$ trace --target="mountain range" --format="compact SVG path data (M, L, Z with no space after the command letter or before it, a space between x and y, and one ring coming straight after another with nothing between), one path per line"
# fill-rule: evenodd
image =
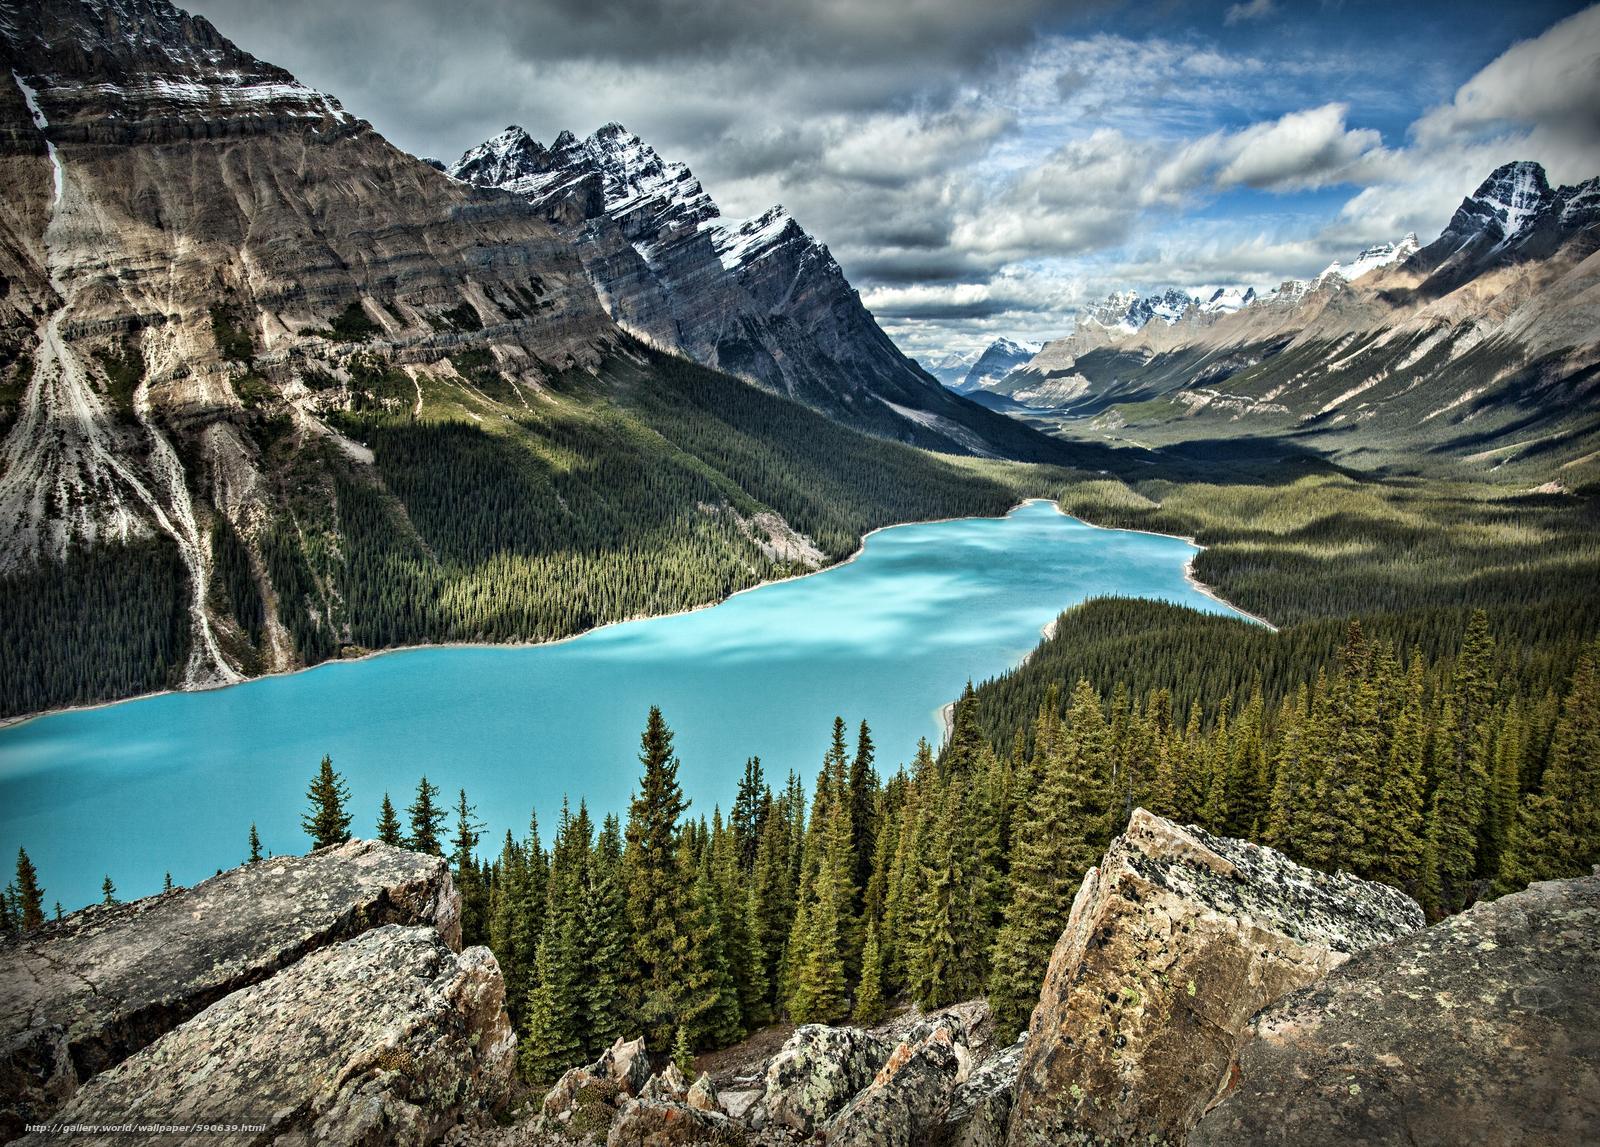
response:
M581 259L602 304L618 325L642 340L796 399L832 417L872 433L939 450L1030 458L1051 458L1050 444L983 408L955 397L898 349L872 318L829 251L778 205L743 223L730 223L686 165L666 161L638 136L612 122L582 141L566 131L546 147L515 125L464 154L448 171L460 181L513 193L526 200L568 238Z
M1484 472L1510 465L1570 487L1593 475L1600 416L1594 411L1600 339L1600 179L1553 189L1537 162L1502 165L1466 197L1438 239L1419 248L1415 236L1367 249L1348 264L1335 263L1313 280L1289 280L1273 292L1214 309L1175 289L1143 298L1131 292L1115 295L1082 316L1073 335L1047 344L1037 356L986 389L985 402L1051 423L1068 436L1149 446L1185 439L1290 435L1344 460L1410 466L1423 457Z

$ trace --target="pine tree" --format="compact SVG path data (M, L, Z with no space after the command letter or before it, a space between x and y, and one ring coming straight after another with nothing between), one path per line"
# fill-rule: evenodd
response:
M677 959L683 971L678 1005L679 1031L686 1033L692 1047L719 1047L735 1041L742 1035L737 988L732 977L723 938L725 934L721 908L708 864L698 862L687 847L680 851L681 886L687 887Z
M1369 841L1376 864L1370 876L1402 889L1419 899L1428 883L1424 793L1426 784L1424 690L1423 657L1420 650L1413 652L1404 687L1404 699L1395 720L1388 759L1377 807L1380 814L1375 819Z
M162 893L173 891L174 885L170 871L164 873ZM59 901L57 906L59 909Z
M456 830L452 842L451 861L455 869L454 880L462 901L463 944L470 945L481 943L487 935L487 903L476 868L475 851L484 825L477 820L475 807L469 804L463 787L458 793Z
M652 706L641 740L640 760L642 771L639 788L630 803L624 860L628 890L627 900L634 941L635 996L638 1016L649 1043L663 1047L681 1025L680 1012L684 999L685 952L693 937L685 936L681 926L685 893L678 858L679 818L688 807L677 778L678 762L672 750L672 735L658 707Z
M1093 763L1094 723L1087 710L1099 704L1091 689L1079 688L1074 693L1073 717L1066 738L1056 738L1043 726L1036 738L1036 760L1031 770L1039 779L1039 789L1028 804L1019 808L1011 870L1011 899L994 945L989 982L990 1002L999 1032L1008 1033L1023 1024L1037 997L1043 972L1082 877L1100 856L1103 818Z
M43 897L44 889L38 882L37 870L24 849L19 848L16 870L16 883L11 897L17 922L23 931L31 931L43 925Z
M352 817L344 810L350 794L342 776L333 769L331 757L325 755L320 763L318 773L311 783L307 795L309 803L308 811L302 818L302 828L312 839L314 850L338 845L350 840L349 827ZM259 853L259 839L255 850Z
M115 905L118 901L116 895L116 888L108 873L104 878L102 884L102 903L105 905Z
M849 768L850 817L853 865L852 882L854 897L851 908L852 916L858 920L862 915L863 898L872 874L872 867L876 849L876 834L875 815L880 783L875 767L875 747L867 721L862 720L859 725L856 751Z
M446 811L437 804L440 791L437 786L430 783L425 775L420 778L416 798L408 808L409 832L405 843L407 848L413 851L441 857L444 855L440 835L447 816Z
M1457 660L1451 690L1441 717L1442 744L1429 828L1430 842L1436 855L1442 910L1450 913L1466 906L1474 896L1473 880L1479 869L1480 837L1488 807L1490 706L1492 701L1494 641L1489 633L1486 614L1480 609L1470 619Z
M859 1025L870 1026L880 1021L885 1013L883 990L883 962L876 921L868 925L862 959L862 971L855 995L854 1018Z
M1587 875L1600 860L1600 642L1586 648L1578 661L1563 701L1548 763L1541 777L1539 790L1524 799L1513 844L1502 862L1500 886L1516 890L1531 881Z
M537 955L537 981L531 990L526 1010L526 1027L520 1055L523 1075L533 1083L545 1084L554 1081L567 1068L578 1064L584 1057L580 988L585 971L581 940L580 907L589 852L587 825L573 817L564 801L552 855L543 931Z
M759 756L747 759L730 818L730 825L736 845L741 872L748 875L753 871L761 838L771 806L771 794L765 782Z
M693 1046L687 1028L680 1026L676 1031L673 1041L672 1060L674 1064L684 1076L689 1077L693 1076L694 1066Z
M627 1017L624 994L630 948L622 869L622 831L616 815L607 816L593 852L588 893L582 906L582 945L587 965L582 990L582 1012L587 1053L595 1057L623 1033Z
M384 844L398 847L403 845L402 827L389 795L386 791L382 799L379 816L376 827L377 839Z

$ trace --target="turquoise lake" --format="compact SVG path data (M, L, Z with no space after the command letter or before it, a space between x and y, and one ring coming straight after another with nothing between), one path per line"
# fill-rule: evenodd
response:
M462 786L487 826L482 848L494 852L507 827L522 835L534 806L548 847L563 794L587 799L592 811L624 813L637 772L638 739L650 704L659 704L674 731L692 815L728 807L747 756L759 755L775 787L794 768L810 786L826 748L834 715L871 724L883 773L912 757L918 738L943 735L939 711L962 687L1014 667L1039 642L1041 628L1069 605L1107 594L1160 598L1211 612L1233 612L1184 579L1194 547L1179 539L1093 527L1032 501L1005 517L898 526L872 534L856 560L811 576L763 586L697 612L612 625L565 642L540 646L424 648L334 664L209 692L170 694L45 717L0 730L0 854L12 859L23 845L39 868L47 905L58 899L68 910L98 899L102 875L110 873L123 899L158 891L166 870L182 885L243 861L252 820L268 850L301 853L308 843L299 826L306 786L325 752L351 785L355 835L370 836L384 791L402 811L423 772L453 801Z

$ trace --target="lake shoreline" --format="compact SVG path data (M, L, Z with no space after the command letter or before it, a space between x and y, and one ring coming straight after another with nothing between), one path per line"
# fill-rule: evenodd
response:
M890 523L867 531L849 556L808 571L759 581L711 602L662 614L643 614L612 620L573 634L537 641L499 642L430 642L369 650L354 656L335 658L310 665L258 674L237 682L223 682L196 688L167 688L111 700L57 708L0 719L0 732L53 716L92 711L176 694L196 694L240 687L256 681L287 677L345 664L358 664L377 658L429 650L458 649L512 650L543 648L577 640L606 629L642 621L682 617L718 607L740 595L843 568L861 558L871 537L884 531L912 526L944 524L967 520L1001 521L1034 502L1048 503L1063 517L1072 518L1097 529L1178 539L1196 549L1184 566L1184 578L1197 592L1278 633L1272 623L1229 602L1194 575L1194 561L1205 548L1191 537L1129 527L1101 526L1084 517L1066 512L1056 500L1040 496L1021 499L1001 515L971 515ZM1053 635L1059 615L1040 630L1044 641ZM1018 663L1018 668L1033 656L1037 646ZM949 720L944 721L948 737Z

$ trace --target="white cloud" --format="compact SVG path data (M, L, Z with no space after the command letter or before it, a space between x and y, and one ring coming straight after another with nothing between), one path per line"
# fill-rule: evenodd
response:
M1233 4L1227 9L1224 19L1225 25L1232 26L1238 23L1266 18L1276 11L1275 0L1247 0L1247 2Z
M1162 187L1177 192L1197 187L1209 180L1217 189L1239 185L1283 191L1304 190L1349 181L1356 163L1382 148L1381 134L1369 129L1351 129L1346 126L1347 105L1332 102L1317 108L1289 113L1273 121L1258 123L1237 131L1212 133L1187 145L1163 166L1157 177Z
M1503 128L1508 125L1536 126L1551 137L1591 148L1600 148L1600 5L1594 5L1556 24L1537 37L1514 44L1459 88L1451 102L1429 112L1416 125L1416 138L1426 145L1488 128Z

